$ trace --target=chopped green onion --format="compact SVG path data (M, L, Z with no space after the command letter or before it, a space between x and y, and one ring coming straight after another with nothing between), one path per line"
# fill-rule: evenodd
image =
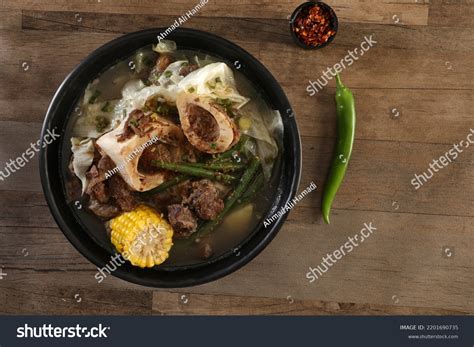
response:
M145 86L149 86L153 84L152 83L149 79L142 79L142 81Z
M110 124L110 120L103 116L97 116L95 119L95 125L97 132L103 132Z
M107 101L101 109L101 111L107 113L113 111L113 108L111 104Z
M231 117L235 116L232 108L233 104L231 100L227 98L216 98L216 103L224 108L227 114L228 113Z
M90 98L88 102L90 104L94 104L97 99L101 94L102 93L98 90L95 90L91 97Z
M149 67L153 67L154 65L153 59L152 61L148 56L144 55L143 58L143 60L144 64L148 66Z

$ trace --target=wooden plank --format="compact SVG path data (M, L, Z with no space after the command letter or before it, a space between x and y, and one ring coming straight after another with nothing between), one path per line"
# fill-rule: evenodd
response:
M473 240L470 230L472 218L434 216L429 218L413 215L365 212L339 211L330 227L315 224L287 223L279 235L261 255L243 269L221 280L195 288L189 289L188 293L219 294L246 296L258 296L285 298L289 295L296 300L301 299L392 305L438 308L474 312L474 299L469 295L474 279L472 275L473 257L469 246ZM342 259L313 284L305 277L310 267L316 267L326 254L340 248L352 236L362 228L363 224L371 221L378 230L357 249ZM443 252L446 246L454 251L449 259Z
M420 177L425 171L428 178L431 174L428 170L430 164L451 149L453 145L412 143L404 142L355 140L354 149L344 183L333 206L340 209L353 209L363 211L395 211L399 213L414 213L432 215L474 216L474 207L471 202L474 191L472 181L474 152L471 147L465 148L455 161L434 173L432 178L417 191L411 182L417 173ZM313 180L322 188L327 175L335 143L334 139L326 138L303 137L303 171L300 189L304 189ZM320 190L306 199L301 204L320 207ZM459 141L465 140L470 131L466 129L464 133L459 134Z
M105 0L94 2L83 0L61 1L47 0L40 3L28 0L3 0L3 7L11 9L20 9L56 11L67 11L105 13L113 13L158 14L179 16L194 8L199 1L195 0L175 0L163 2L158 5L152 0L112 2ZM395 15L399 17L399 22L409 25L426 25L428 20L428 4L422 3L413 3L405 1L361 1L339 0L340 1L327 1L335 10L341 21L393 24ZM222 2L215 0L210 0L199 12L197 16L230 17L275 18L286 19L301 2L296 0L282 0L257 2L250 0L242 0L237 3L233 3L231 11L227 6L222 6Z
M28 287L5 287L0 283L0 314L12 314L17 315L22 314L26 315L30 314L57 315L102 315L106 314L113 315L147 315L151 314L152 297L152 291L135 291L116 289L105 289L96 287L91 289L77 288L66 285L56 285L51 281L44 282L36 282L34 286ZM74 276L69 273L68 276Z
M411 183L415 174L421 175L427 171L431 162L451 149L451 145L437 144L407 143L388 141L356 140L354 153L350 165L345 183L339 192L334 207L342 209L369 210L410 213L474 216L474 209L470 203L474 190L474 186L470 183L473 170L472 159L474 154L471 148L466 148L453 163L436 173L432 179L417 191ZM318 185L323 186L331 161L334 143L334 138L312 137L303 136L303 160L304 166L301 189L305 187L304 182L310 183L313 179ZM35 141L39 138L39 124L15 122L0 122L0 163L4 163L19 156ZM41 191L38 175L31 175L31 170L37 170L38 154L28 164L0 183L0 190ZM318 207L320 203L320 192L302 202L306 206ZM466 128L465 132L457 134L458 142L466 138L470 130ZM392 206L395 201L398 205L398 211ZM16 135L23 134L20 140Z
M358 60L348 67L343 73L345 83L355 89L366 88L421 89L434 89L442 91L448 89L460 90L465 89L473 90L474 81L463 78L474 74L474 68L471 63L472 59L472 52L458 52L454 58L450 52L442 51L433 51L424 49L416 50L403 50L403 54L397 49L375 46L361 56L357 56ZM301 77L300 83L305 90L309 80L325 82L322 78L323 72L345 58L348 53L348 49L360 48L359 43L364 41L364 37L372 34L368 32L359 36L359 40L354 42L350 47L344 47L334 44L330 49L318 51L299 51L295 55L296 47L262 41L260 49L262 62L272 71L280 83L288 84L296 80L297 76ZM274 52L278 52L279 59L274 59ZM377 41L378 37L374 34L373 39Z
M213 283L175 291L153 290L110 277L98 285L94 277L96 268L74 249L55 225L42 195L37 170L37 156L25 167L0 184L0 198L4 206L0 214L0 265L8 275L0 280L0 313L13 314L310 314L474 314L474 299L471 294L474 281L471 227L474 215L472 200L473 151L466 148L458 159L439 172L417 192L410 183L413 175L426 171L430 162L442 155L469 134L472 107L474 32L472 21L473 2L421 1L331 1L341 20L338 36L332 45L321 51L305 52L296 47L289 38L286 17L299 2L282 0L258 2L245 0L229 10L227 3L212 1L184 26L214 32L237 43L260 59L281 83L293 105L303 136L304 170L300 189L304 189L312 180L323 187L335 141L333 81L313 98L306 94L308 79L314 80L363 40L364 36L373 34L378 44L343 73L343 79L354 91L359 112L357 139L347 177L335 203L330 226L323 225L319 213L321 187L294 208L279 235L256 259L239 271ZM0 13L0 81L0 170L6 161L19 155L38 137L45 110L57 86L72 68L94 49L122 33L151 27L166 26L198 1L174 0L158 6L150 0L113 2L102 0L96 3L83 0L7 1L2 2ZM319 265L324 255L339 248L370 220L377 229L371 237L332 267L317 281L310 283L306 277L309 268Z
M4 88L0 89L0 120L18 120L18 114L22 114L22 122L42 122L49 103L56 90L62 81L75 66L94 50L119 35L116 34L98 34L92 35L88 33L57 33L53 36L38 31L26 33L11 33L5 41L4 49L0 53L0 78L3 82ZM256 43L241 43L244 48L255 51ZM72 47L70 43L78 40ZM23 66L27 67L25 72ZM35 98L30 97L35 94Z
M19 227L30 228L33 230L37 227L48 228L58 228L50 212L42 192L22 191L14 191L2 190L0 193L4 204L2 209L0 209L0 227L13 227L12 231Z
M339 33L334 43L345 46L349 48L360 41L360 32L374 33L379 40L377 46L404 49L419 49L426 47L435 50L440 49L462 51L471 51L474 46L473 28L453 28L447 31L445 28L432 26L426 27L399 25L388 26L369 23L362 24L349 22L341 22L339 28ZM70 31L124 33L157 27L166 27L176 19L172 16L145 14L109 14L105 16L99 13L84 13L79 16L73 12L57 11L37 11L23 10L22 15L22 26L23 30ZM184 24L183 27L208 31L233 40L256 42L269 42L293 44L289 30L288 20L282 19L238 18L237 17L221 18L217 21L214 17L200 16Z
M351 22L388 24L419 25L427 25L428 19L428 13L429 9L427 4L422 1L415 3L408 0L403 1L366 1L360 0L356 1L346 0L335 0L326 2L333 7L337 14L339 21L344 22Z
M454 315L466 314L461 311L425 308L384 305L329 302L317 300L296 300L289 295L284 299L247 296L215 295L202 294L191 294L153 291L153 314L166 315L299 315L358 315L362 316L369 315Z
M333 224L326 226L314 218L314 208L300 204L293 210L281 233L263 253L243 269L234 274L214 283L183 291L183 293L195 293L237 295L261 295L267 297L285 298L289 295L296 300L301 299L391 305L394 294L402 306L422 307L419 312L425 312L423 307L474 311L474 302L459 303L458 297L473 284L472 267L472 252L468 249L473 237L470 232L473 218L433 216L426 218L422 215L385 213L365 211L335 210L333 214ZM74 250L47 215L47 207L42 205L40 194L36 194L23 203L27 193L20 193L18 197L19 204L1 214L0 242L4 246L0 250L0 258L8 276L0 283L30 288L34 282L39 280L60 283L70 277L69 271L75 271L75 279L66 281L74 288L94 288L95 267ZM323 255L338 248L361 228L363 223L372 221L378 230L369 240L333 267L315 284L310 284L305 277L308 267L318 265ZM101 285L107 288L127 288L136 287L109 276ZM13 193L6 195L2 191L2 201L8 206L15 197ZM443 247L452 247L454 256L450 259L443 256ZM436 286L437 292L426 292L432 286ZM33 274L24 275L28 269L35 269ZM10 218L14 208L18 218ZM342 280L346 286L339 286ZM367 289L367 282L372 284Z
M34 152L35 156L30 159L27 155L28 162L17 170L13 167L14 172L6 169L7 162L14 161L24 153L30 147L31 143L35 143L40 139L41 125L37 123L9 122L0 122L0 169L7 177L0 181L0 190L41 191L40 179L38 172L38 168L39 152Z
M441 309L474 313L474 300L469 294L474 282L473 255L470 249L474 237L471 232L472 218L433 216L429 218L411 214L393 214L377 212L347 211L337 211L330 226L302 223L297 211L303 208L299 206L292 213L296 214L298 222L288 221L276 238L256 259L235 273L212 283L178 291L182 294L230 295L284 299L290 296L295 300L312 300L329 302L384 305L420 308L419 312L430 309ZM56 258L64 248L64 244L52 242L50 256L40 255L35 263L3 267L7 275L0 283L2 288L32 288L38 283L67 283L68 287L83 290L133 289L137 291L148 291L146 287L139 287L111 277L106 278L98 287L94 278L95 268L70 256L69 266ZM377 229L373 235L334 265L316 282L310 284L306 276L309 268L319 265L323 256L338 249L361 229L369 221ZM162 308L156 298L155 311L168 311L171 303ZM36 242L46 244L51 236L41 239L35 238ZM447 257L443 250L448 246L452 252L452 257ZM0 258L4 260L6 250L2 246ZM29 248L32 255L35 250L37 246ZM18 259L17 264L30 261Z
M437 0L430 0L428 21L429 25L443 27L474 27L473 17L474 15L474 3L470 0L459 0L455 1Z
M111 14L105 17L99 13L83 13L78 18L74 12L28 11L22 11L22 28L26 30L59 31L101 32L108 33L124 33L153 28L167 28L176 18L172 16L145 14ZM292 41L287 20L275 19L243 18L220 18L217 22L214 17L199 16L184 24L182 28L192 28L210 31L230 39L245 40L252 42L257 42L262 39L280 42L284 40L289 43Z
M357 139L388 140L452 145L459 142L467 133L472 124L471 110L474 105L474 101L471 90L439 90L433 89L417 90L378 88L373 89L357 88L351 88L355 97L357 116L357 126L356 135ZM315 96L310 97L300 81L282 84L294 110L301 134L305 136L336 137L335 114L335 87L333 81ZM438 102L441 94L443 98L450 102Z
M0 238L3 250L1 253L2 257L2 262L1 266L13 270L19 270L32 268L47 271L52 269L69 271L89 269L90 270L94 269L94 265L88 262L69 242L57 227L44 228L37 224L35 227L0 227Z
M436 143L452 143L463 129L469 126L469 113L473 102L469 90L457 90L458 79L463 72L457 62L453 61L452 71L441 58L442 52L437 59L438 75L446 75L445 81L436 80L421 93L410 89L411 79L401 81L402 85L386 88L386 74L372 73L376 78L367 79L372 85L362 86L353 79L361 80L367 66L373 65L375 57L369 56L375 51L369 51L366 56L368 60L357 62L344 74L348 84L356 93L359 116L358 138L384 140L388 139ZM88 33L54 33L54 39L39 32L30 32L25 34L11 35L2 60L5 68L0 71L6 87L0 91L0 120L16 120L18 114L22 114L25 122L42 120L51 97L63 78L82 58L99 45L113 38L116 34L97 34L90 38ZM300 122L303 135L334 136L333 82L314 97L310 97L306 90L308 79L315 80L320 77L324 69L322 65L309 74L304 69L274 62L267 53L262 53L268 66L274 74L283 84ZM257 56L261 55L258 45L252 42L239 42ZM328 66L338 58L328 50L323 65ZM399 54L397 49L380 46L384 52L395 57ZM431 66L426 66L425 70L420 72L419 80L431 75ZM401 66L392 73L397 75L410 73ZM71 41L78 42L66 52L62 48ZM296 48L288 49L285 56L295 56ZM391 117L395 108L402 115L395 120ZM439 90L448 82L455 90ZM449 102L437 103L441 92ZM27 62L29 68L26 72L20 68L23 61ZM442 124L444 125L426 128L426 123ZM467 83L473 84L470 79L460 78ZM277 44L281 52L286 48ZM33 99L29 97L33 92L37 96ZM366 65L359 70L358 63ZM452 132L446 131L446 127L452 128ZM422 86L411 86L417 88Z
M7 10L0 7L0 30L13 30L17 31L21 29L22 15L20 10ZM0 40L2 40L1 36Z

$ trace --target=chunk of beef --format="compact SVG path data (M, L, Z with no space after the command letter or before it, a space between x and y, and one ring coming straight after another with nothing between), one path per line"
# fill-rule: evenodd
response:
M89 181L86 191L87 194L101 203L105 203L108 202L109 198L106 190L106 186L104 181L105 177L99 171L96 165L92 165L88 172L87 171L86 176Z
M82 195L82 185L80 179L75 176L68 174L66 180L66 185L67 201L76 201L80 199Z
M213 256L214 252L210 244L206 242L207 243L203 243L199 248L199 254L201 258L206 260L207 259L211 258Z
M176 190L175 190L179 197L181 202L185 205L188 205L189 201L189 198L192 192L192 183L189 179L185 181L176 186Z
M94 185L90 188L90 195L96 199L101 203L107 203L109 199L106 189L105 181L101 181Z
M117 215L122 211L129 211L136 207L137 201L135 197L129 189L128 185L124 182L120 175L113 175L106 179L106 173L110 170L114 170L115 164L108 156L102 156L99 154L94 160L92 165L86 175L89 181L86 192L89 196L89 209L98 216L104 218L111 218Z
M185 64L185 65L181 67L179 71L179 75L183 76L187 76L190 73L194 71L200 67L196 64Z
M194 210L198 216L200 218L204 220L214 220L217 216L224 208L224 204L223 200L219 197L219 193L214 184L210 180L204 179L192 183L192 192L188 199L190 205Z
M113 170L115 166L115 164L109 156L105 155L98 160L97 167L98 169L100 174L104 176L104 180L105 178L105 174L109 171Z
M106 203L109 201L109 197L107 187L105 180L106 180L105 176L108 171L113 169L114 165L113 161L107 156L98 156L94 159L95 165L94 163L86 174L89 181L88 185L86 189L86 193L90 196L95 199L100 203Z
M126 211L130 211L134 209L138 204L136 199L131 192L128 187L124 180L118 175L114 175L108 179L108 187L110 192L110 196L114 198L116 203L120 208L121 210Z
M156 65L155 67L157 71L161 73L166 70L167 67L173 62L173 58L170 55L166 54L160 54L159 58L157 60Z
M109 204L102 204L98 202L98 201L94 199L90 199L89 201L88 208L97 216L98 216L102 218L109 219L118 216L120 213L120 209L116 206Z
M153 195L150 200L156 205L159 206L167 207L168 205L179 204L183 203L185 205L185 199L189 197L190 191L190 183L186 181L182 183L169 188L166 191L159 193Z
M73 156L71 156L70 161L68 167L68 171L66 174L66 186L67 200L70 201L75 201L80 199L82 195L82 183L80 179L76 176L73 167Z
M195 232L197 228L197 221L193 213L189 208L179 204L168 205L168 219L175 232L175 236L178 238L187 238Z

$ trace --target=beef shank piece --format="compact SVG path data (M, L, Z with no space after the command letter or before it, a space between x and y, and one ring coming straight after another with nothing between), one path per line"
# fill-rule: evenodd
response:
M204 220L214 220L217 216L224 208L224 204L223 200L219 197L219 192L213 183L210 180L204 179L192 183L191 194L187 200L198 216L200 218Z
M90 199L89 202L88 207L96 216L107 219L113 218L119 215L120 214L120 210L117 206L110 204L103 204L94 199Z
M107 171L113 168L113 163L108 156L103 156L99 158L97 163L92 165L86 175L89 181L86 191L87 194L99 202L103 204L109 202L109 196L105 180L106 180L105 175Z
M110 193L111 197L115 199L116 204L119 206L122 211L130 211L134 209L138 204L135 197L132 194L124 180L120 176L116 174L109 178L108 186Z
M160 73L166 70L167 67L172 63L173 63L173 59L170 55L166 54L161 54L157 60L156 63L155 69Z
M184 76L184 77L188 75L190 73L198 69L200 67L196 64L185 64L179 71L179 75Z
M175 237L180 238L185 238L191 235L196 231L197 227L197 221L192 211L187 207L183 205L179 204L168 205L168 219L175 233Z
M180 93L177 97L176 103L183 132L191 144L200 151L211 154L224 152L236 144L240 138L240 131L232 118L214 101L204 97L186 93Z

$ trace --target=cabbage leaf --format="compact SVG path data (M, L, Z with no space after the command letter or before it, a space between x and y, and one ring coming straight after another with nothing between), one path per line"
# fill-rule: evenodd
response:
M72 164L75 175L81 180L82 186L82 194L84 193L87 187L88 181L86 174L88 170L92 164L94 157L94 153L95 149L93 140L89 138L84 138L72 137L71 140L73 156L73 160Z
M243 96L238 92L233 72L225 63L219 62L207 65L190 73L179 82L178 86L180 90L210 97L216 99L228 99L234 103L236 108L241 108L250 100Z

